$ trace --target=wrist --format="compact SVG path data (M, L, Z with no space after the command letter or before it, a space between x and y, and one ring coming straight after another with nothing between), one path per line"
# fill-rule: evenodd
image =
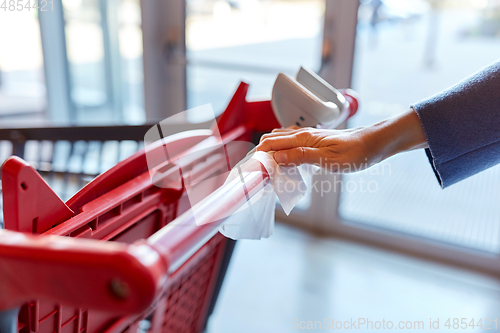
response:
M389 157L402 152L420 148L426 148L427 144L419 118L414 110L411 109L407 112L402 114L367 127L363 129L365 142L371 156L372 163L377 163Z

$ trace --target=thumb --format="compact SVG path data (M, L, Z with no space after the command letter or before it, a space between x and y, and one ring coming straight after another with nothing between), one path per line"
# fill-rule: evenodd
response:
M291 149L276 151L274 154L274 158L276 162L280 165L291 166L305 164L319 164L321 158L319 148L299 147Z

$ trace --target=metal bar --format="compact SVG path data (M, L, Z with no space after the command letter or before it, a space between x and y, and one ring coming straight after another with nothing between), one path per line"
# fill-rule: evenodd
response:
M101 24L103 33L104 47L105 76L107 96L107 102L113 111L113 118L117 121L121 120L123 115L122 104L123 104L122 97L121 58L119 51L119 18L118 20L119 4L117 0L100 0L101 18Z
M73 121L76 117L74 104L71 98L72 83L70 77L68 60L67 55L64 15L62 1L58 0L54 0L52 10L38 12L42 44L46 84L47 88L48 112L50 120L68 122Z
M70 141L101 141L124 140L143 141L146 133L151 127L156 126L155 122L150 124L140 125L99 126L50 127L6 128L0 129L0 140L5 140L12 141L21 138L24 142L25 140ZM211 122L206 122L202 123L196 123L162 124L162 130L171 129L165 136L189 130L198 129L206 129Z
M19 308L15 308L13 309L12 309L0 311L0 332L3 333L17 333L18 331L18 320Z
M148 120L160 120L185 110L187 105L186 84L186 67L181 64L173 64L168 60L174 57L185 57L186 50L185 39L185 0L154 1L142 0L141 5L143 40L144 86L145 112Z
M319 73L324 79L335 87L342 88L350 88L351 86L355 44L359 0L326 0L324 28L323 31L323 40L322 63L321 68Z

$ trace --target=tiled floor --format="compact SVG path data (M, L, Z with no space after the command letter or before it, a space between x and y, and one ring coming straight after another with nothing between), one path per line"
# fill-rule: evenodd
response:
M291 321L295 318L300 321L321 321L327 318L343 321L367 317L370 321L392 321L395 327L401 321L408 322L423 321L423 328L414 331L429 332L429 319L439 320L440 330L432 329L441 332L496 332L493 322L488 331L484 328L451 330L445 326L447 318L467 318L467 324L473 317L476 323L481 317L484 324L486 318L494 319L500 317L500 281L480 274L417 259L341 240L318 238L287 225L277 224L275 234L265 241L238 241L217 306L207 329L207 333L284 332L301 331ZM358 323L355 332L392 331L368 329Z

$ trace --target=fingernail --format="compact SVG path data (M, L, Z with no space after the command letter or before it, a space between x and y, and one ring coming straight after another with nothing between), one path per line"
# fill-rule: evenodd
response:
M287 158L286 153L280 152L278 152L274 154L275 161L278 163L286 163Z

